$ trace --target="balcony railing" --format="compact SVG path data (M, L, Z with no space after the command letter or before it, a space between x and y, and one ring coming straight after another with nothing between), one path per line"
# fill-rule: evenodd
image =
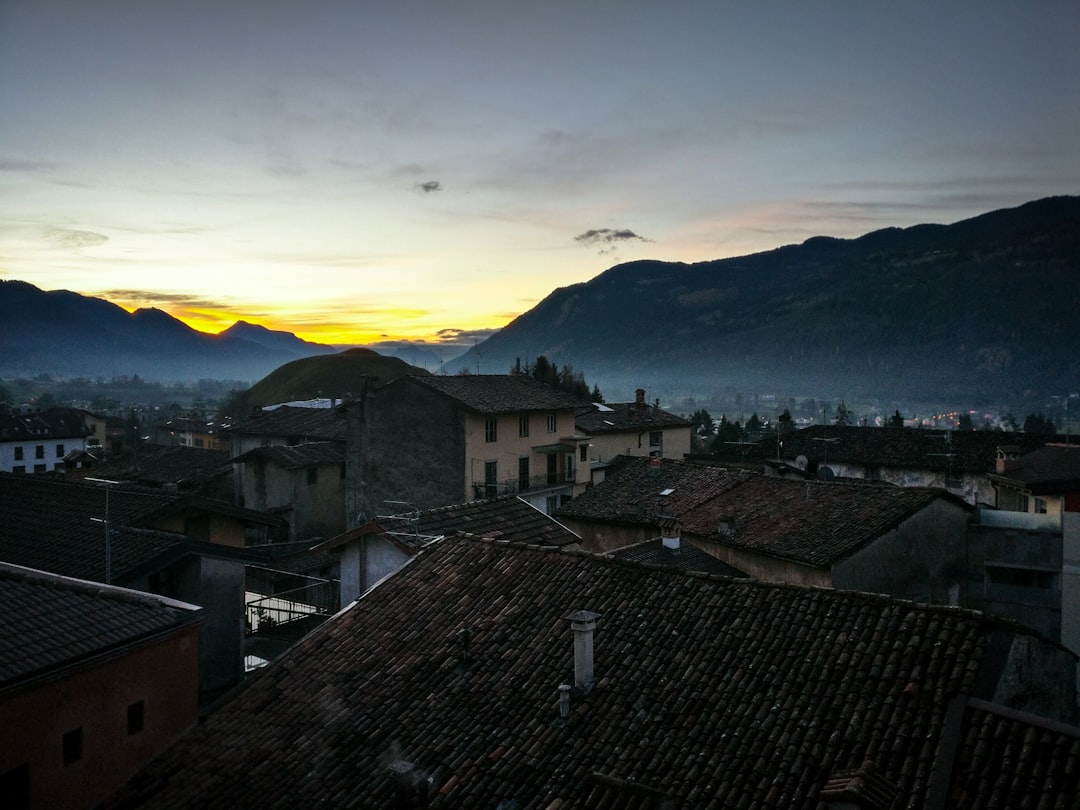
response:
M576 482L573 474L568 475L563 471L556 473L536 475L525 478L506 479L498 482L473 482L474 496L478 499L492 498L502 495L517 494L561 487L573 486Z

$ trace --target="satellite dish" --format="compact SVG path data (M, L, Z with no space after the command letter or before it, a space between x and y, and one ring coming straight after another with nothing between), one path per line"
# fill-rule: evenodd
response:
M819 481L833 481L835 478L835 474L831 468L824 465L818 468L816 476Z
M798 469L805 471L808 464L808 460L806 456L800 454L795 460L795 464Z

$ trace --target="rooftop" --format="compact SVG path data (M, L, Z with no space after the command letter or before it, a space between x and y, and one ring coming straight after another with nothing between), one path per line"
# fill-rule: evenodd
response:
M413 383L429 387L457 401L465 407L478 413L489 414L575 409L587 405L576 397L526 375L476 375L434 376L400 378L389 385Z
M620 457L604 480L560 509L557 514L568 519L641 524L654 524L665 517L679 518L686 534L814 566L829 566L891 529L940 498L968 509L961 501L939 490L858 483L802 481L680 460Z
M1018 467L990 476L995 480L1006 481L1023 487L1036 494L1059 494L1080 492L1080 445L1048 444L1020 457Z
M241 461L253 458L259 458L286 469L304 468L311 465L332 464L345 464L345 448L342 442L321 441L323 442L309 442L297 445L272 445L255 448L232 460Z
M577 429L591 435L632 430L656 430L671 427L691 427L691 421L651 405L634 402L630 403L607 403L579 411L575 421Z
M163 597L61 576L0 562L0 601L4 606L4 621L0 627L0 690L9 689L53 671L85 661L161 632L170 630L198 620L200 608Z
M231 431L238 434L263 435L290 438L295 437L307 440L321 440L344 441L346 436L346 420L338 409L328 409L282 406L270 411L262 411L256 415L247 419L239 420L232 425Z
M906 807L926 807L952 695L974 695L989 637L1003 625L975 612L916 604L874 595L777 585L666 570L585 554L458 537L431 543L408 564L260 672L126 787L115 806L161 808L206 806L263 807L270 796L281 806L446 807L818 807L825 784L870 762ZM599 614L595 632L595 684L590 691L571 690L566 713L559 709L559 684L574 683L573 640L568 616L579 610ZM1071 802L1078 778L1074 760L1053 759L1053 771L1007 775L1053 802ZM979 786L953 807L979 807L991 788ZM979 777L958 772L948 785ZM999 760L1007 772L1017 760Z

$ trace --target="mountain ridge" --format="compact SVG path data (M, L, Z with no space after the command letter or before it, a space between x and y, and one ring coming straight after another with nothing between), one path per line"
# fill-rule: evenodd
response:
M666 396L705 396L722 389L802 395L1001 399L1032 389L1061 391L1062 386L1077 387L1080 365L1071 349L1080 343L1080 273L1080 198L1062 195L984 214L949 225L928 224L878 230L850 239L818 236L757 254L689 264L645 259L616 265L591 280L559 289L483 342L448 363L449 368L477 366L492 374L540 354L582 370L607 393L625 397L637 387L664 391Z

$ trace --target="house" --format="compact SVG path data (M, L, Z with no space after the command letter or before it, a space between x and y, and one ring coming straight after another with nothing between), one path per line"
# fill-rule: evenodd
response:
M236 421L229 429L231 457L238 457L258 447L278 445L293 446L309 442L345 441L345 421L339 409L330 409L282 406L271 410L261 411L249 418Z
M85 422L81 412L71 408L53 408L31 413L0 411L0 472L24 474L37 474L64 470L69 466L84 463L80 453L86 450L88 438L92 435ZM76 453L81 457L76 462Z
M92 471L93 477L128 482L158 489L168 493L197 495L231 502L234 494L233 471L229 450L200 449L184 446L170 446L154 444L144 444L135 449L123 451L95 464ZM80 477L79 471L69 471L71 477Z
M0 602L4 607L4 621L0 636L0 792L5 808L90 808L104 800L141 767L196 723L198 707L198 639L201 610L193 605L163 597L0 563Z
M148 427L152 443L168 446L182 446L200 449L221 450L228 449L230 440L222 426L202 416L176 416Z
M988 806L991 797L1013 807L1037 797L1046 806L1068 807L1080 790L1072 676L1075 656L1022 627L972 611L910 602L884 596L686 573L584 553L457 535L428 544L406 565L243 684L173 747L134 777L109 803L120 810L146 808L287 806L551 808L650 807L827 807L829 802L889 795L893 807L960 808ZM999 730L1003 738L982 739L987 730Z
M331 550L340 556L340 604L342 609L407 562L428 544L443 537L462 534L542 546L564 548L578 545L581 539L566 527L519 496L505 495L491 499L475 501L424 510L403 511L380 516L364 525L350 530L315 548Z
M973 606L1007 616L1037 629L1080 655L1080 445L1051 443L1023 455L1015 444L1001 446L994 472L988 476L996 491L995 508L981 507L971 531L969 557L971 562L969 590Z
M965 570L965 534L972 509L961 500L939 490L852 483L789 480L741 469L728 469L669 459L621 458L611 469L606 480L559 510L557 517L581 536L584 548L604 552L654 538L658 522L673 517L681 522L683 540L753 578L818 586L871 591L945 604L958 604Z
M346 486L345 453L344 443L335 441L313 441L294 445L272 445L256 447L234 458L232 463L238 472L239 504L246 507L275 514L287 521L289 540L300 540L334 537L344 531L346 524L345 490Z
M588 437L576 432L575 415L585 405L575 397L525 375L405 376L371 390L346 408L348 425L348 518L353 526L381 512L386 501L407 501L422 509L515 493L549 514L583 490L589 479L587 460Z
M645 398L646 390L638 388L635 393L635 402L596 404L579 412L575 420L578 432L589 436L588 459L594 471L602 471L605 464L619 455L682 458L691 452L692 421L661 409L658 402L649 405ZM602 473L593 476L594 483L602 479Z
M0 537L0 561L47 571L55 574L130 588L185 601L203 607L203 628L200 637L200 685L205 696L236 683L242 678L245 604L245 563L261 558L244 547L251 526L272 526L276 522L269 516L206 499L135 488L116 483L89 483L0 473L0 509L5 517Z
M902 486L933 487L945 489L972 505L994 503L994 489L987 476L994 468L997 450L1005 439L1027 452L1042 446L1050 437L1046 435L989 431L952 431L906 428L820 425L794 431L783 436L779 454L783 461L797 464L812 476L816 475L879 481ZM777 457L777 446L761 444L758 453L764 460Z

